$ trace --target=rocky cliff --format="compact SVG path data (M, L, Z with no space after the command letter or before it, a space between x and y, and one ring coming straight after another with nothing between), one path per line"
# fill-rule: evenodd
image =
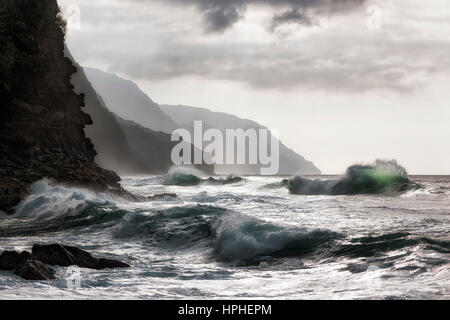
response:
M120 178L113 172L102 169L93 161L96 153L90 140L85 137L84 127L92 123L91 118L80 109L84 104L84 96L75 93L69 79L76 70L69 58L64 58L64 34L65 24L60 15L56 0L1 0L0 5L0 165L0 210L11 213L15 205L27 195L28 189L32 183L45 177L51 178L59 182L82 185L96 190L122 192L119 182Z

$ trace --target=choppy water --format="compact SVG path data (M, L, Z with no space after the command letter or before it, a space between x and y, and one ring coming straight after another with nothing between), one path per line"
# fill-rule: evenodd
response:
M145 196L165 192L178 194L178 198L141 203L135 203L83 190L52 185L45 181L35 184L30 197L20 205L18 214L13 217L0 216L0 249L30 250L35 242L60 242L81 247L96 255L122 259L133 267L121 270L98 270L81 269L81 289L67 288L65 268L57 268L57 280L45 282L28 282L5 271L0 271L0 299L71 298L81 299L98 298L208 299L237 298L310 299L400 299L407 298L430 299L450 299L450 176L417 176L410 179L420 184L420 188L396 195L290 195L281 177L245 177L243 181L205 180L183 186L169 185L167 177L146 176L124 178L123 185L131 192Z

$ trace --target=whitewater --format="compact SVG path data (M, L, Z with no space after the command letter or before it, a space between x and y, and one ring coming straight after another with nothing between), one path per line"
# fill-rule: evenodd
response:
M26 281L6 271L0 271L0 299L245 299L249 298L268 299L450 299L450 176L409 176L413 187L396 190L356 193L353 181L350 189L352 194L335 194L336 185L349 185L349 177L308 177L306 182L279 176L207 177L198 172L176 172L163 176L123 176L122 186L136 195L147 196L164 193L177 194L176 198L168 197L142 202L135 202L78 188L66 187L44 180L34 184L30 194L18 207L15 216L0 215L0 250L29 250L34 243L59 243L81 247L99 257L115 258L131 264L131 269L80 270L80 288L67 287L67 268L55 267L57 279L49 281ZM391 181L386 176L377 174L377 181ZM367 171L371 178L374 172Z

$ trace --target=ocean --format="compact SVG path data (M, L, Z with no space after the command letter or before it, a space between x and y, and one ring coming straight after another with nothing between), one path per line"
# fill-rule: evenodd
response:
M57 279L49 281L26 281L6 271L0 271L0 299L265 299L450 299L450 176L410 176L418 186L401 192L350 195L290 194L284 177L245 176L233 179L220 178L210 179L189 175L171 175L166 176L132 176L123 178L122 185L132 193L147 196L164 193L176 193L177 198L162 198L146 202L136 202L77 188L65 187L43 180L33 185L30 196L20 204L14 216L0 215L0 250L31 250L32 244L57 242L77 246L98 256L119 259L130 264L132 268L96 270L79 269L77 286L69 286L67 268L55 267ZM337 177L319 176L310 178L329 180Z

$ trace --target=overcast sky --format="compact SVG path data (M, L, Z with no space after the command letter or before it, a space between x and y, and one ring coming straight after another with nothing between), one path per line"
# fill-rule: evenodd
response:
M282 140L300 154L312 161L325 173L341 173L351 164L372 161L377 158L397 159L412 174L450 174L450 1L444 0L231 0L58 0L64 11L71 5L77 5L81 11L80 28L71 28L67 37L69 49L80 64L112 72L134 81L155 101L161 104L183 104L227 112L255 120L270 128L278 129ZM76 16L69 14L69 20Z

